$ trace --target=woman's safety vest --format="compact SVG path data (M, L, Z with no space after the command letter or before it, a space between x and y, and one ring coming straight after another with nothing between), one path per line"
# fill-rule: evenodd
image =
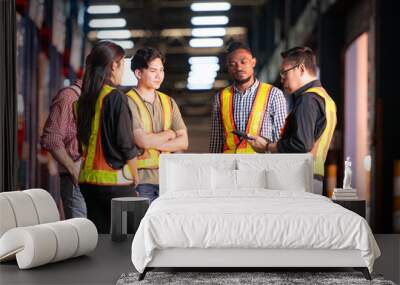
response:
M239 138L231 132L237 129L236 128L234 120L233 99L234 94L233 87L230 86L223 89L220 93L221 112L224 134L224 153L256 153L252 146L245 139L240 142ZM272 89L272 85L260 82L258 88L247 123L246 129L246 133L252 136L259 135L260 133L265 113L267 109L270 93Z
M101 116L104 98L112 92L115 88L108 85L104 85L96 102L95 110L95 114L91 124L91 133L88 146L82 144L82 165L79 177L79 183L82 183L98 185L128 185L132 184L132 177L128 165L126 165L121 169L115 169L109 166L104 156L101 140L101 124L102 118Z
M129 98L131 98L138 108L145 133L153 133L153 123L151 115L143 100L134 90L130 90L127 94ZM138 157L137 163L139 169L159 169L159 157L161 152L156 149L146 149L142 155ZM160 92L156 92L160 99L163 111L163 130L166 131L171 128L172 120L172 102L170 97ZM167 153L166 151L161 153Z
M314 144L311 152L314 158L314 174L324 177L324 165L326 158L336 125L337 121L336 112L336 107L335 103L323 87L313 87L308 89L303 93L309 93L311 92L316 94L324 99L325 106L326 124L325 128L322 133L322 134Z

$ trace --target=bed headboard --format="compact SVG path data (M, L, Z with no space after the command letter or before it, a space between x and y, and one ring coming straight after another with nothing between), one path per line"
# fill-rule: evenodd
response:
M160 196L169 190L170 180L177 177L174 172L174 165L184 166L188 169L193 169L197 167L211 167L227 169L242 169L246 170L269 169L281 173L284 178L286 172L291 171L295 168L298 173L300 170L301 178L305 187L305 191L312 192L313 166L313 156L309 153L304 154L162 154L160 157L160 166L159 170L160 182Z

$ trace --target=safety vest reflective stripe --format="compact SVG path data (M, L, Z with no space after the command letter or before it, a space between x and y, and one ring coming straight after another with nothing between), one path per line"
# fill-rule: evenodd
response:
M165 94L158 92L159 96L163 109L163 127L164 131L168 130L171 128L172 120L172 115L173 117L172 110L172 102L170 97Z
M233 107L233 99L234 93L232 85L231 87L227 87L221 91L220 95L221 109L221 117L223 125L224 135L224 153L256 153L252 146L245 140L239 141L238 137L231 132L237 129L234 122ZM260 133L265 113L267 109L270 94L272 87L272 85L260 82L252 107L248 120L246 128L246 133L250 135L259 135Z
M98 185L127 185L132 184L132 181L128 165L125 165L122 169L116 170L109 166L105 159L101 141L101 116L104 98L115 88L108 85L104 85L96 102L95 110L95 114L91 124L91 133L88 146L82 144L82 149L83 153L82 158L82 168L79 177L79 182Z
M142 119L142 123L143 125L144 131L152 133L153 131L153 127L150 113L145 104L138 94L134 91L130 90L127 94L129 98L131 98L137 106L139 110L140 115Z
M231 133L231 131L236 130L233 115L233 93L234 95L233 87L226 87L221 91L220 96L220 101L221 117L224 133L224 139L225 137L224 146L224 152L227 152L229 150L234 150L239 141L238 137Z
M138 107L143 126L145 132L149 133L153 133L153 122L149 111L142 99L134 90L130 90L127 94L129 98L131 98L136 105ZM138 157L138 169L157 169L159 166L159 159L160 151L153 149L146 149L142 155ZM157 91L163 110L163 130L165 131L170 129L172 124L172 102L170 97L163 93ZM166 151L161 153L167 153Z
M305 93L314 93L323 98L325 103L326 125L324 130L321 135L315 143L311 151L314 157L314 174L324 176L324 165L326 158L336 125L337 121L336 112L336 105L335 103L325 90L324 88L320 87L312 87L305 91Z

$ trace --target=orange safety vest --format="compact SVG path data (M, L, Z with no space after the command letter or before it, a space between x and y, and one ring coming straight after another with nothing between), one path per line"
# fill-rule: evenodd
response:
M143 100L140 96L135 90L130 90L127 94L129 98L131 98L138 108L143 126L145 132L149 133L153 133L153 123L151 115ZM138 169L159 169L159 161L160 151L156 149L146 149L142 155L138 157ZM165 131L170 129L172 124L172 102L171 98L167 95L157 91L156 93L159 97L163 110L163 130ZM169 153L167 152L161 152L163 153Z
M84 183L98 185L128 185L132 184L132 176L127 164L121 169L114 169L108 164L104 156L101 140L101 121L102 119L101 114L104 98L112 92L115 88L108 85L104 85L96 102L95 110L95 114L91 124L91 133L88 146L82 144L82 165L79 177L79 183Z
M311 152L314 158L314 174L324 176L324 165L329 148L337 122L336 111L336 105L335 103L323 87L313 87L308 89L303 93L308 93L312 92L323 98L325 103L326 125L321 135L314 144Z
M239 138L231 132L237 129L234 122L233 107L233 98L234 94L233 87L230 86L225 88L220 92L221 112L224 134L224 153L256 153L252 146L244 139L240 144ZM259 135L260 133L265 113L267 109L270 93L272 89L272 85L260 82L257 91L247 123L246 129L246 133L252 136Z

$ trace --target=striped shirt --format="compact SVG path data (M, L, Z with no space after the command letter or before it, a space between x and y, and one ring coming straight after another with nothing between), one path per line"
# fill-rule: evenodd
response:
M53 98L49 115L45 124L41 138L41 144L43 148L49 151L64 148L72 160L76 161L81 158L78 148L77 130L73 110L73 103L78 100L81 90L81 81L77 81L72 85L60 90L57 95Z
M286 100L281 90L275 87L274 86L271 90L266 112L263 121L260 133L260 135L272 142L278 141L280 137L280 131L284 124L287 115ZM260 82L256 79L253 85L242 94L234 85L233 111L234 113L234 122L237 129L243 132L246 132L247 123L257 91ZM223 124L221 120L220 97L220 91L214 97L211 121L211 129L209 149L209 153L222 153L225 139L223 129Z

